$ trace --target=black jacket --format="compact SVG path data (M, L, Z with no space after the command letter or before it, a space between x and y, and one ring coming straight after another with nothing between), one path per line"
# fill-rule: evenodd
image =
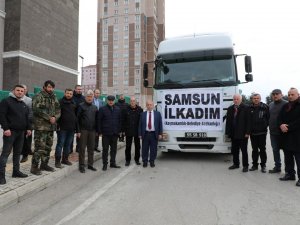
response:
M245 134L250 134L251 125L250 127L250 120L249 107L243 103L241 103L238 108L238 112L236 117L234 120L234 105L233 105L229 107L227 112L226 127L226 135L231 138L234 139L241 139L245 138Z
M282 124L287 124L288 126L288 132L286 133L282 133L282 147L285 152L286 150L291 151L300 152L300 104L300 100L297 100L290 110L288 110L290 103L285 104L282 109L279 116L279 126Z
M79 104L77 111L77 122L78 120L76 132L78 133L82 130L95 131L96 129L96 124L97 118L96 120L98 110L96 106L91 103L92 104L90 104L86 102L83 102Z
M17 100L15 97L10 96L10 97L3 99L0 104L0 123L4 131L9 130L15 130L19 131L26 130L30 130L32 129L31 124L29 120L29 109L26 104L22 101Z
M58 121L58 129L61 130L71 131L75 131L76 127L77 120L76 113L76 106L73 100L69 100L64 97L63 98L59 100L61 111L61 115Z
M122 132L125 132L125 135L128 136L138 136L139 121L140 119L141 114L143 111L141 107L139 106L135 106L137 107L133 108L130 106L127 107L127 108L122 111Z
M250 134L252 135L256 135L267 134L267 130L269 122L270 115L269 112L269 106L261 102L258 106L256 106L252 104L250 106L250 114L251 126L251 130Z
M75 90L73 93L73 98L72 98L76 106L77 107L78 107L80 103L85 102L85 97L81 94L76 94Z
M97 121L98 119L97 125L97 129L99 134L108 135L108 136L113 135L119 135L119 134L121 131L121 112L120 108L114 105L112 108L109 105L105 105L99 109L98 116Z
M123 110L126 110L129 105L129 104L125 102L125 98L124 100L119 99L117 103L115 105L119 107L122 113Z

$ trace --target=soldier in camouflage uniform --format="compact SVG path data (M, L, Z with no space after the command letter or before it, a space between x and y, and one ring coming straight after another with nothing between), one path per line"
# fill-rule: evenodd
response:
M32 159L31 173L37 175L41 175L41 170L49 171L53 172L55 168L49 167L48 163L50 156L51 148L53 144L53 135L56 128L56 122L60 116L60 105L58 100L53 92L55 85L53 81L49 80L44 83L43 90L34 97L32 102L33 110L34 141L34 153ZM39 169L39 163L41 159L41 164Z

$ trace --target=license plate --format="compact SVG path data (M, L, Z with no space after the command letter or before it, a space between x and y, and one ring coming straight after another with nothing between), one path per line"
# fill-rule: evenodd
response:
M207 137L207 133L205 132L186 132L185 135L186 138L205 138Z

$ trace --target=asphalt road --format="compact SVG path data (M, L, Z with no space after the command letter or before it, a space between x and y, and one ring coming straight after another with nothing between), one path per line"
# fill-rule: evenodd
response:
M71 225L167 225L189 225L216 224L220 225L239 224L246 225L250 224L261 225L265 224L280 225L300 225L300 188L295 186L295 181L282 182L277 179L284 174L264 174L259 171L244 173L240 169L232 171L227 169L231 164L231 155L215 154L159 153L155 168L144 168L133 164L129 167L124 167L124 148L118 152L118 159L121 169L109 169L105 173L100 170L101 162L94 163L99 171L93 172L88 170L86 174L81 174L76 171L67 178L12 207L2 212L0 218L0 225L15 225L20 224L33 225L37 224L50 225L66 224ZM268 148L268 169L273 168L273 160L269 145Z

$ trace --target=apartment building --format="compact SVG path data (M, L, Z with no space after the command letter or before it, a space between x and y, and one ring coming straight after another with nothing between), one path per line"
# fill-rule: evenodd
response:
M145 61L151 61L155 59L159 42L163 40L165 36L165 0L98 0L98 17L97 40L97 87L100 87L102 93L115 95L120 94L131 96L135 96L140 105L144 105L146 99L151 98L153 93L151 89L143 87L142 73L143 69L143 65ZM150 84L153 79L153 73L149 78Z
M85 93L89 90L95 90L96 88L96 65L88 65L90 66L83 67L82 70L82 80L81 84L83 88L83 92Z

